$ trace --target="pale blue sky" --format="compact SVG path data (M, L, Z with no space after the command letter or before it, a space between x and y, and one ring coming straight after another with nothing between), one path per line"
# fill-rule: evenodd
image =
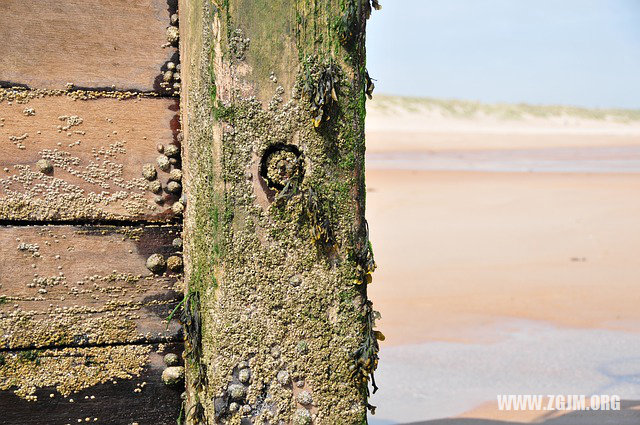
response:
M372 14L368 29L368 69L376 84L377 93L515 103L521 102L539 104L565 104L592 107L640 108L640 0L380 0L383 9Z

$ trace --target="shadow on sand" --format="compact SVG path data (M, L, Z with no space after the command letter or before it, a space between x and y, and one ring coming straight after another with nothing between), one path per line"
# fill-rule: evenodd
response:
M621 401L620 411L576 411L557 417L550 417L554 413L548 413L546 420L544 417L533 423L541 425L640 425L640 401L628 400ZM522 425L524 422L518 422L468 418L452 418L450 419L440 419L417 422L403 425Z

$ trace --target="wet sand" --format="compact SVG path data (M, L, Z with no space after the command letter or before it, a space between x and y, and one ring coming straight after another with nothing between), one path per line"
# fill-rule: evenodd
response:
M618 391L625 400L640 400L640 355L640 123L567 116L510 120L483 115L452 117L441 111L376 109L375 105L368 110L367 213L378 269L369 290L375 305L383 317L379 324L387 338L382 347L378 380L382 385L373 402L380 407L371 424L421 423L428 424L464 424L557 423L541 412L498 412L494 401L497 393L582 393ZM562 415L566 424L615 423L640 423L640 410L626 409L623 416ZM606 362L623 362L621 374L631 378L607 387ZM490 422L468 422L472 418Z
M508 317L547 321L567 326L640 330L640 174L497 173L393 170L368 170L368 216L378 269L369 293L383 316L381 324L390 345L438 340L463 341L489 338L475 334L475 327Z

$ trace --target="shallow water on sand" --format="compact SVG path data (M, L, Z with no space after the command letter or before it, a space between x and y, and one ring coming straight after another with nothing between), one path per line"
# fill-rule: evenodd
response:
M503 321L485 330L492 335L498 333L503 336L499 341L490 343L465 343L435 342L381 348L380 365L375 377L380 389L371 399L371 403L377 406L377 414L370 418L370 425L389 425L433 420L461 415L487 402L495 403L497 394L617 394L624 400L640 400L640 334L619 331L563 328L540 322L515 319ZM608 412L607 418L589 418L588 412L575 419L556 423L575 424L608 423L620 425L640 423L640 410L629 410L622 412ZM496 420L485 423L500 424L507 414L494 408L485 409L481 417ZM451 420L447 424L478 423L467 420L458 422Z

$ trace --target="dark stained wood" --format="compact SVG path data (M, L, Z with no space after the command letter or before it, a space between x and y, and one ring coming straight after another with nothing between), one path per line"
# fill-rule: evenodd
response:
M178 131L178 100L166 98L132 98L125 100L106 98L91 100L76 100L64 94L32 99L25 103L0 101L0 220L54 220L58 221L115 220L140 220L165 221L172 216L171 206L179 197L165 192L160 195L164 200L162 204L155 203L157 195L149 190L148 183L142 176L142 166L147 163L156 164L158 144L167 145L174 142ZM41 174L36 162L43 159L49 160L54 167L50 175ZM169 174L156 167L158 179L166 189Z
M146 268L146 259L153 254L161 254L165 259L172 255L180 255L172 245L173 239L180 236L179 226L151 226L0 226L0 339L0 349L63 346L79 346L103 344L175 340L181 330L176 320L167 327L165 319L182 298L178 274L155 275Z
M142 425L175 425L180 412L183 385L167 386L162 382L161 375L164 368L163 357L168 352L176 353L180 358L182 351L182 344L167 344L161 352L156 352L160 346L152 345L145 360L146 364L138 377L134 375L129 379L116 378L64 396L52 386L39 388L34 393L38 401L29 401L15 394L16 386L0 392L0 424L23 425L72 425L82 423L120 425L129 425L135 423ZM48 363L56 363L55 352L49 351L46 358L39 359L42 367L48 367ZM0 365L0 386L7 377L7 371ZM70 352L58 352L59 358L75 354ZM0 352L6 358L20 353ZM32 354L36 359L46 352L38 351ZM136 350L136 346L127 346L121 348ZM109 346L98 350L109 352ZM74 373L83 373L82 368Z
M1 0L0 5L0 26L2 30L0 82L26 85L32 88L64 88L65 84L72 83L79 87L130 89L145 91L157 90L162 65L176 55L176 48L162 46L166 44L166 28L171 24L168 0Z

